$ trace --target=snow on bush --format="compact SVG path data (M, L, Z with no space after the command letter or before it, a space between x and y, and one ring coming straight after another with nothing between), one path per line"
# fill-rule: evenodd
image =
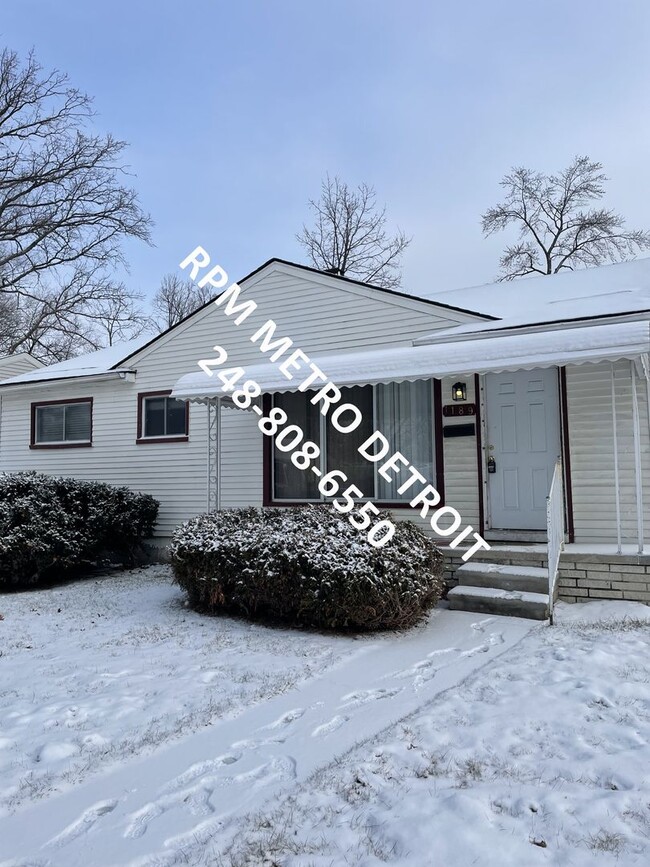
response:
M0 589L30 585L68 575L84 566L95 564L107 556L117 556L130 563L146 538L152 535L158 511L158 502L150 495L133 492L126 488L68 478L59 478L33 472L0 475Z
M442 592L442 555L430 539L410 521L397 522L394 538L384 548L374 548L348 520L328 506L307 506L278 509L241 508L202 515L183 524L175 531L170 548L172 566L177 580L194 606L212 612L223 610L251 617L287 621L294 624L338 630L375 630L407 627L418 621L438 600Z

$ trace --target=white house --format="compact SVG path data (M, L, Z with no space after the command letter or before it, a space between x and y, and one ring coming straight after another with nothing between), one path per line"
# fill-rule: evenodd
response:
M19 353L12 355L0 357L0 381L2 381L29 371L40 368L44 365L39 360L27 353Z
M565 542L560 565L560 596L572 600L593 596L650 601L650 553L643 547L650 531L650 427L648 367L650 348L650 259L528 280L418 296L382 289L274 258L240 281L240 302L253 298L257 308L238 325L218 298L154 340L135 342L13 377L0 385L2 405L0 471L31 469L122 484L153 494L162 502L157 535L162 545L179 522L208 508L319 501L318 477L300 470L259 431L257 414L223 406L220 380L202 371L197 362L215 357L215 345L228 351L228 367L241 366L265 393L263 408L281 407L322 450L321 469L340 468L377 504L386 504L397 518L413 518L430 532L429 523L408 506L412 492L401 495L356 448L376 428L413 462L469 524L493 546L460 569L451 604L482 610L514 610L545 589L548 544L552 555ZM294 379L290 381L250 337L271 318L276 324L275 337L287 336L362 410L363 424L353 435L339 435ZM447 550L450 575L460 563L463 546ZM546 499L555 477L550 539Z

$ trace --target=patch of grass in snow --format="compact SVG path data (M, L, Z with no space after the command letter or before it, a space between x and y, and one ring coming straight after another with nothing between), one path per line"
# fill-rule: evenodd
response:
M321 852L325 843L324 839L309 843L301 839L295 825L295 817L290 799L284 803L284 810L268 814L259 813L248 816L249 832L245 840L239 838L223 852L204 862L215 867L251 867L251 865L263 865L263 867L282 867L287 856L298 856L313 855Z
M646 667L633 664L627 664L616 671L621 680L640 684L649 683L650 681L650 673Z
M624 617L616 619L607 619L591 621L587 620L578 620L561 623L553 629L557 630L578 631L587 633L592 632L612 632L619 633L650 629L650 621L645 619L633 617Z
M55 787L54 775L47 772L36 772L31 770L20 778L17 785L12 793L7 800L7 806L11 809L18 806L25 801L36 801L51 795L53 791L56 791Z
M423 754L424 763L420 766L416 768L414 776L418 779L426 779L430 777L440 777L448 774L450 762L447 752L440 754L425 752Z
M637 807L630 807L621 814L623 819L629 824L643 837L650 839L650 810L647 804L638 801Z
M585 840L587 845L592 851L596 851L604 853L609 853L619 856L625 848L625 840L622 834L600 829L598 833L589 835Z
M467 784L468 779L475 781L479 781L483 779L484 769L484 763L476 758L470 758L459 764L458 769L461 782Z
M370 855L382 862L388 863L400 854L400 848L397 841L388 840L384 838L385 828L380 822L374 821L365 814L359 814L350 822L350 829L359 835L358 847L359 853L362 857L358 860L364 860L363 856Z

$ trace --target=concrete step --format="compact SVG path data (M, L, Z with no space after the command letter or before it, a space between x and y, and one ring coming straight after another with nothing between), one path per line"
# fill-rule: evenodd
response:
M549 599L547 594L519 591L513 591L487 587L459 585L448 592L449 607L453 610L458 610L507 616L514 616L531 619L544 620L548 618Z
M543 594L548 592L548 574L546 569L530 566L503 565L487 562L471 562L461 566L456 570L455 577L461 586L486 587L512 591L512 590Z

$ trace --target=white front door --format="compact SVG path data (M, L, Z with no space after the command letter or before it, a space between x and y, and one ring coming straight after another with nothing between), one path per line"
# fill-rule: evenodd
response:
M555 464L561 451L558 382L557 368L485 375L488 471L489 527L495 529L542 530L546 528L546 503Z

